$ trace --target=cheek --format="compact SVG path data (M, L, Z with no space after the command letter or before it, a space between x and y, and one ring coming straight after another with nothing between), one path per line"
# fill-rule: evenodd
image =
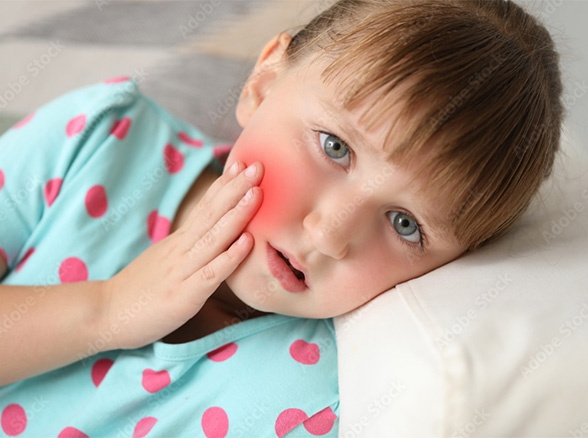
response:
M264 166L264 176L260 185L263 192L263 201L258 211L247 227L250 232L276 230L282 226L287 220L293 218L294 210L303 202L304 192L303 188L304 180L300 164L293 153L286 152L278 146L257 140L245 140L245 144L240 144L231 158L242 161L248 165L256 161L261 162Z
M364 303L385 291L390 289L400 283L416 276L415 266L412 266L406 252L401 249L396 250L386 239L380 237L379 241L374 241L364 247L362 253L357 253L355 258L351 264L347 266L345 270L340 273L344 285L341 287L347 287L353 291L352 296L353 304L358 305Z

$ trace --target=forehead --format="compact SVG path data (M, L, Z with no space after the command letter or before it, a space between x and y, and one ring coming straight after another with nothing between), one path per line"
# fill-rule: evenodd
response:
M350 92L345 81L337 80L325 80L323 74L326 62L320 60L306 66L297 73L300 86L307 87L308 94L319 109L319 122L349 143L355 154L376 158L367 161L371 163L372 184L381 176L393 174L397 176L396 181L402 181L402 188L411 197L411 207L424 223L430 233L441 240L452 241L454 237L451 224L452 212L455 208L450 200L451 189L447 183L444 187L432 187L426 174L422 172L423 165L429 158L424 149L407 160L402 160L402 154L398 154L398 150L404 148L410 140L413 121L423 117L424 108L417 106L407 108L398 97L403 95L410 83L406 82L399 85L396 90L386 94L373 93L362 99L351 102L347 101L345 95ZM369 113L369 109L386 107L386 113L375 116ZM432 148L435 141L431 140Z
M351 74L324 74L330 65L329 60L324 57L315 57L296 70L298 79L302 85L309 87L309 92L321 107L322 117L336 123L345 131L349 131L351 137L360 137L357 133L361 133L363 138L371 138L370 146L389 154L389 159L394 161L396 152L410 140L414 128L426 115L427 105L414 103L409 106L404 101L408 90L415 83L416 77L397 84L392 90L376 90L364 96L359 92L362 85L360 78L356 78Z

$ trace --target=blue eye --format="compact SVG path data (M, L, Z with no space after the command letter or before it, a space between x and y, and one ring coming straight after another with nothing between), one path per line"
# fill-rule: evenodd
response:
M421 234L419 228L419 226L414 218L409 215L405 213L394 211L387 214L396 232L404 239L408 241L413 243L417 243L421 242Z
M346 143L342 140L336 136L328 133L320 132L319 135L319 140L322 148L326 155L331 159L337 163L345 167L349 166L350 156L350 151Z

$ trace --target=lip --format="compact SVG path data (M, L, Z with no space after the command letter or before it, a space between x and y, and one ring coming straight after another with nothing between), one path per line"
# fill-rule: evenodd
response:
M298 293L306 291L308 287L305 281L307 278L307 274L304 268L292 257L287 253L274 247L268 243L266 252L269 269L271 273L280 283L283 288L288 291L294 293ZM279 253L286 257L291 265L296 269L302 272L305 276L305 280L299 279L296 277L286 262L280 257Z

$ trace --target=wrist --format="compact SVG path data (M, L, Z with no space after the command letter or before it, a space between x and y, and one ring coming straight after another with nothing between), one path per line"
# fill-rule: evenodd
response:
M117 349L116 338L119 328L111 323L110 308L112 289L111 280L94 281L96 287L94 295L95 299L93 300L86 324L88 330L87 343L87 347L83 354L86 357L107 351Z

